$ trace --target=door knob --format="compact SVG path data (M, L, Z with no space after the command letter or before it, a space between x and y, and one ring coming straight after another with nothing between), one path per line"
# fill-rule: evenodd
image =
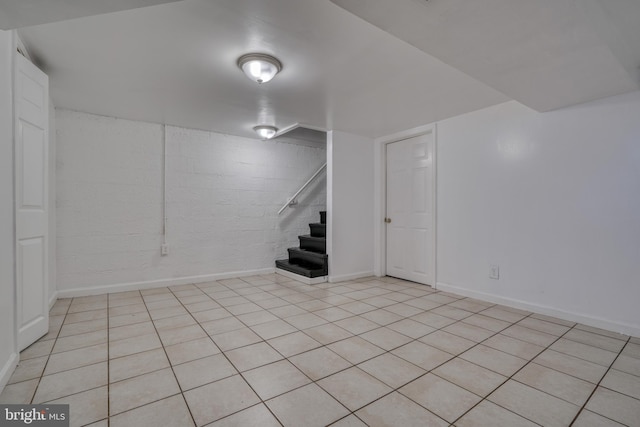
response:
M385 218L384 221L386 223L391 223L391 218Z

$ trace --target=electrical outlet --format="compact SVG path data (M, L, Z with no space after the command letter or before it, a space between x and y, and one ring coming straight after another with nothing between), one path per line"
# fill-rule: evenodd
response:
M169 254L169 245L165 243L161 245L161 255L164 256Z
M489 278L493 279L498 280L500 275L499 270L499 266L497 265L491 265L490 267Z

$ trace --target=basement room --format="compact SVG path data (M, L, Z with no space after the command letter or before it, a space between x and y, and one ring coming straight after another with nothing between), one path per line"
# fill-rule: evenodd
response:
M445 0L0 0L0 425L123 427L265 426L640 427L640 2L632 0L481 1Z

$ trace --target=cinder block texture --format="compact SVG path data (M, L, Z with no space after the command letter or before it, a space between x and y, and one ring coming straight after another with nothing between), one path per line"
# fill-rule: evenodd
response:
M326 179L324 174L299 197L299 204L278 216L278 210L297 189L326 161L326 147L243 138L204 131L112 118L60 109L56 109L57 143L56 193L57 197L57 281L59 290L253 270L272 267L275 259L286 257L286 248L298 245L297 235L308 233L308 222L319 222L318 211L326 209ZM169 256L161 256L163 222L162 201L163 179L163 138L166 138L167 169L166 173L167 239L170 249Z

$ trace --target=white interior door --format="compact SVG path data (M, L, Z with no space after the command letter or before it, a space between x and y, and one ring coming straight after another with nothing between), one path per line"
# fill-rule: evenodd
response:
M435 251L434 188L435 180L434 157L434 141L433 132L387 144L386 149L386 257L386 267L387 275L426 284L435 285Z
M16 54L14 89L15 127L16 242L17 318L19 351L25 348L49 331L48 330L48 216L48 77L20 54Z

